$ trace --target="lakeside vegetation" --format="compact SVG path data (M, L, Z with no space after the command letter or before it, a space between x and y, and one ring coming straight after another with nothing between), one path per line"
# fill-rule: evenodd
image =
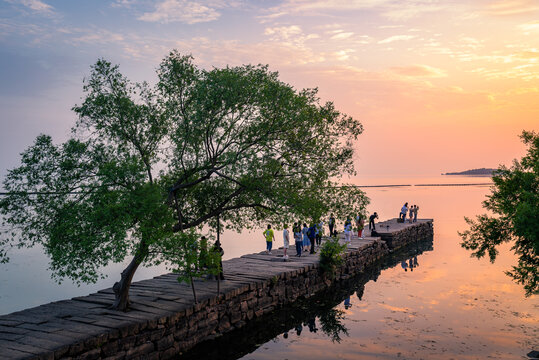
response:
M492 192L483 203L483 207L496 216L492 216L485 214L479 215L475 219L465 218L470 228L459 233L463 240L461 246L472 251L472 256L481 258L488 254L490 261L494 262L498 254L497 248L500 244L509 242L513 243L512 249L518 257L518 262L507 274L524 287L527 296L534 294L539 294L539 151L539 134L532 131L523 131L521 138L523 142L528 148L527 153L522 159L514 161L511 167L500 166L494 174Z

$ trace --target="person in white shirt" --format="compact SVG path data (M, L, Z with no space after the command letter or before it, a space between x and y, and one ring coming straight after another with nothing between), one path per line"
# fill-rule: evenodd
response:
M284 246L283 244L284 250L284 254L283 259L288 259L287 251L289 247L289 234L288 225L285 224L284 226L283 233L283 240Z

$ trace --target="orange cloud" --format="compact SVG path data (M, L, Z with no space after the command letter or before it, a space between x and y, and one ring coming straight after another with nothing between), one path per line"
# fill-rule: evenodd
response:
M493 3L487 6L486 13L490 15L497 16L511 16L516 15L527 14L535 12L539 10L539 6L536 0L514 0L510 1L506 0L501 0Z

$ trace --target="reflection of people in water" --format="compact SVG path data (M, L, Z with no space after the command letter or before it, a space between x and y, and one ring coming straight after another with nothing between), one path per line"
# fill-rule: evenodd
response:
M296 333L299 337L302 331L302 327L301 323L299 324L295 327Z
M344 302L345 309L347 309L351 307L350 297L349 297L345 299Z
M364 293L365 287L365 286L366 285L362 284L359 289L356 290L356 295L361 302L361 300Z
M318 329L316 327L315 319L314 317L308 320L308 327L310 332L316 333Z
M408 265L406 261L407 260L403 260L401 263L402 268L406 271L407 271Z

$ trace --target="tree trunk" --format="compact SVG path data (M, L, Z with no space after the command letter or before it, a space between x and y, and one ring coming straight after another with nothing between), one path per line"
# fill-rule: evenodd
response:
M115 294L115 300L110 308L114 310L123 311L127 311L130 305L129 294L130 285L131 285L133 277L138 267L144 258L145 256L140 254L146 254L148 250L144 243L140 246L147 251L142 251L135 255L129 264L122 272L120 281L115 283L113 287L113 290Z
M194 300L195 304L198 304L197 295L196 297L196 292L193 279L191 273L189 273L190 281L192 287L193 297L194 295Z

